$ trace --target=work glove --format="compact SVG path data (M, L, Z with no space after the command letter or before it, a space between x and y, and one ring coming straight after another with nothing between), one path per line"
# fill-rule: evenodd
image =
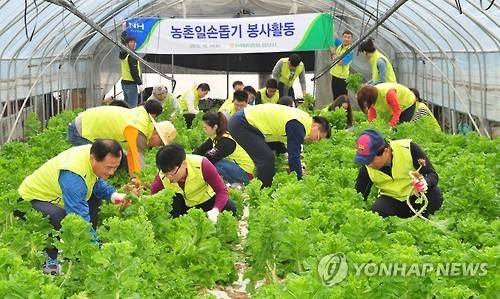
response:
M213 224L216 224L218 216L220 213L218 209L214 207L214 208L207 212L208 217Z
M426 193L428 189L428 185L426 180L422 177L421 179L413 178L411 183L415 190L422 193Z
M114 192L111 197L111 199L112 203L116 205L120 205L124 208L128 207L130 204L130 202L125 198L125 194Z

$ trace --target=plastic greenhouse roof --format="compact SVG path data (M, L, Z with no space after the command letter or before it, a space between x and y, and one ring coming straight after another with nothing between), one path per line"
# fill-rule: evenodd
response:
M244 10L257 16L295 13L320 12L330 12L336 15L336 25L342 24L353 31L357 36L375 23L375 19L388 10L396 1L367 0L363 1L294 0L290 1L272 0L212 0L208 1L188 0L111 0L107 1L73 0L78 9L115 36L119 35L116 29L127 17L148 16L200 18L221 17L234 17L236 13ZM459 13L455 1L438 0L430 1L419 0L407 2L378 29L376 37L385 41L397 52L413 52L417 49L423 52L498 52L500 48L500 13L499 6L496 2L488 11L484 10L492 1L461 1L463 15ZM75 54L80 55L90 54L102 37L95 34L92 28L61 7L46 1L39 1L29 1L26 16L28 34L35 28L33 40L29 42L25 33L24 10L23 1L15 0L0 1L0 18L7 25L0 29L0 39L5 47L0 52L0 60L7 59L49 57L59 55L73 49L75 45L81 46Z

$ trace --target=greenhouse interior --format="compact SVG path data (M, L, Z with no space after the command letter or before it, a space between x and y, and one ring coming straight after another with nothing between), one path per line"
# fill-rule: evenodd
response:
M498 298L500 291L500 137L500 5L497 1L405 0L212 0L208 1L186 0L1 0L0 55L0 298Z

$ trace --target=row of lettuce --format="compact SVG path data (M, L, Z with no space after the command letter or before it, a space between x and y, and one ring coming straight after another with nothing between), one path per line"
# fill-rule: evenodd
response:
M332 111L329 118L336 128L332 138L304 148L308 175L300 182L283 170L278 173L271 188L260 189L259 181L252 182L243 192L231 190L231 195L239 204L240 216L244 196L250 208L249 233L244 252L249 268L245 274L250 280L249 290L255 298L424 298L493 298L500 290L498 263L500 252L498 237L500 231L498 181L500 141L484 139L472 133L466 136L454 136L432 132L431 125L424 120L413 124L401 124L393 131L379 123L372 124L364 123L359 113L355 118L358 122L353 132L343 131L345 116L343 110ZM40 132L36 123L30 127L34 131L25 142L11 142L0 147L0 269L0 296L6 298L100 298L137 297L187 298L209 296L202 290L233 282L237 277L234 265L237 253L233 248L239 242L236 219L224 213L214 227L203 212L192 209L186 217L171 219L169 215L172 194L167 191L154 195L131 196L133 203L126 211L109 204L102 206L98 233L104 243L101 249L91 243L86 223L74 216L65 218L61 232L53 232L47 220L29 209L29 204L18 202L17 188L24 178L44 162L70 146L65 140L66 126L77 113L70 111L51 118L46 129ZM376 192L365 203L353 188L358 169L353 162L355 137L364 129L375 126L391 139L412 138L424 148L440 175L440 186L444 193L444 205L430 221L415 219L384 219L368 211ZM356 274L355 265L381 262L410 264L463 262L487 264L487 275L478 276L444 276L430 273L424 277L416 275L406 277ZM323 256L341 252L347 259L349 270L345 279L333 287L326 287L318 271L318 265ZM63 251L65 275L56 277L43 275L39 269L43 261L43 248L52 241ZM187 129L182 116L176 116L173 121L178 131L177 142L190 150L205 139L199 117L191 129ZM140 175L142 182L150 182L156 173L154 160L155 150L147 153L147 166ZM120 187L129 181L125 173L119 173L110 181ZM26 211L25 219L21 220L11 215L14 210ZM265 285L254 290L255 285L263 281Z

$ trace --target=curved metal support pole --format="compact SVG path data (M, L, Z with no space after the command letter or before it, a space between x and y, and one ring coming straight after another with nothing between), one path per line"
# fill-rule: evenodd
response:
M385 21L405 3L409 0L400 0L392 6L377 22L374 26L365 32L365 34L361 37L348 48L342 55L338 57L326 68L320 71L318 75L312 78L311 81L315 81L321 77L325 74L335 65L339 62L351 51L355 48L367 37L373 32Z
M78 17L106 38L116 45L122 50L128 53L128 54L144 64L144 65L148 67L156 73L168 80L172 81L174 88L175 88L176 83L174 78L159 71L133 51L128 48L121 43L113 39L113 37L102 29L99 25L90 19L84 14L79 11L74 5L65 1L59 0L45 0L54 4L62 7L66 9Z

